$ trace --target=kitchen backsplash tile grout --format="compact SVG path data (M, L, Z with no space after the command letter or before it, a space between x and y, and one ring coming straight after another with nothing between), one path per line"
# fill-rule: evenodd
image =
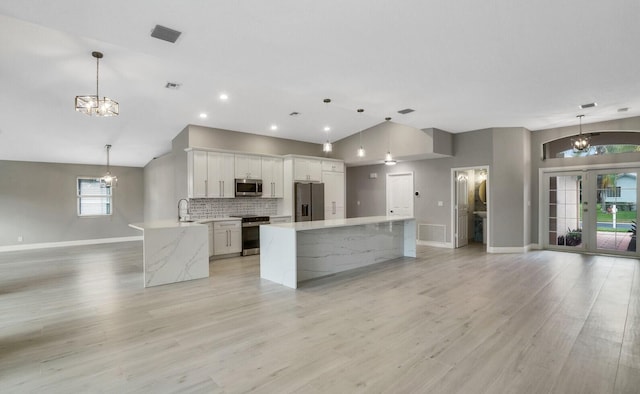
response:
M277 214L277 198L253 198L247 197L243 198L189 199L190 203L191 217L196 220L211 218L225 217L239 215L255 214L259 215L272 216Z

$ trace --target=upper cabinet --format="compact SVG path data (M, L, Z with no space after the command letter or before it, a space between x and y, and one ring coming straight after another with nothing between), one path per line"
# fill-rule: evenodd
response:
M188 198L230 198L234 197L234 180L233 176L234 166L234 155L229 153L211 152L193 150L188 152Z
M262 157L261 162L262 162L263 198L282 198L284 189L283 176L283 158L266 157Z
M304 158L298 157L294 157L294 181L315 181L320 182L322 179L322 164L321 160L317 159Z
M322 160L322 171L336 172L340 172L343 173L344 171L344 162L342 161L326 160Z
M262 170L261 157L252 155L243 155L235 154L235 178L244 179L262 179Z

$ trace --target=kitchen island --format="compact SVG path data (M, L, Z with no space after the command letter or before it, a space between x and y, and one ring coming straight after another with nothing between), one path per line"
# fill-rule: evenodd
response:
M129 224L131 228L143 231L143 259L144 287L148 287L208 277L209 275L208 230L207 225L193 222L180 222L168 220L151 222Z
M416 226L414 217L383 216L275 224L260 226L260 277L296 289L299 282L390 260L404 256L416 257Z

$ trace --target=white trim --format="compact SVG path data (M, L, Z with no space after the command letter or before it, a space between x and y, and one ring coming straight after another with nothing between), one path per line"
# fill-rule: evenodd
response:
M143 240L143 236L131 236L129 237L118 237L110 238L92 239L71 241L39 243L16 245L0 246L0 252L14 251L29 250L60 247L76 246L98 244L104 244L122 242L139 241Z
M542 250L542 247L540 243L532 243L527 246L527 251L536 250Z
M522 247L487 247L487 253L493 253L498 254L505 253L526 253L528 250L528 246L524 246Z
M424 241L418 240L416 241L417 245L425 246L438 247L451 249L455 248L451 242L444 242Z

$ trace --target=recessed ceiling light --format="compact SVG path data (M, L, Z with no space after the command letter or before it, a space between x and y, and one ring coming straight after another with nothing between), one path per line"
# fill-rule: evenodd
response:
M278 128L278 126L274 124L273 123L270 127L271 132L272 131L276 131Z
M324 129L325 132L327 132L331 130L330 126L325 126Z
M209 116L205 113L200 113L199 117L203 119L205 119Z
M583 109L588 108L596 107L597 105L597 103L593 102L594 103L589 103L580 105L579 108Z
M219 99L224 101L228 100L228 95L224 93L222 93L221 95L220 93Z

